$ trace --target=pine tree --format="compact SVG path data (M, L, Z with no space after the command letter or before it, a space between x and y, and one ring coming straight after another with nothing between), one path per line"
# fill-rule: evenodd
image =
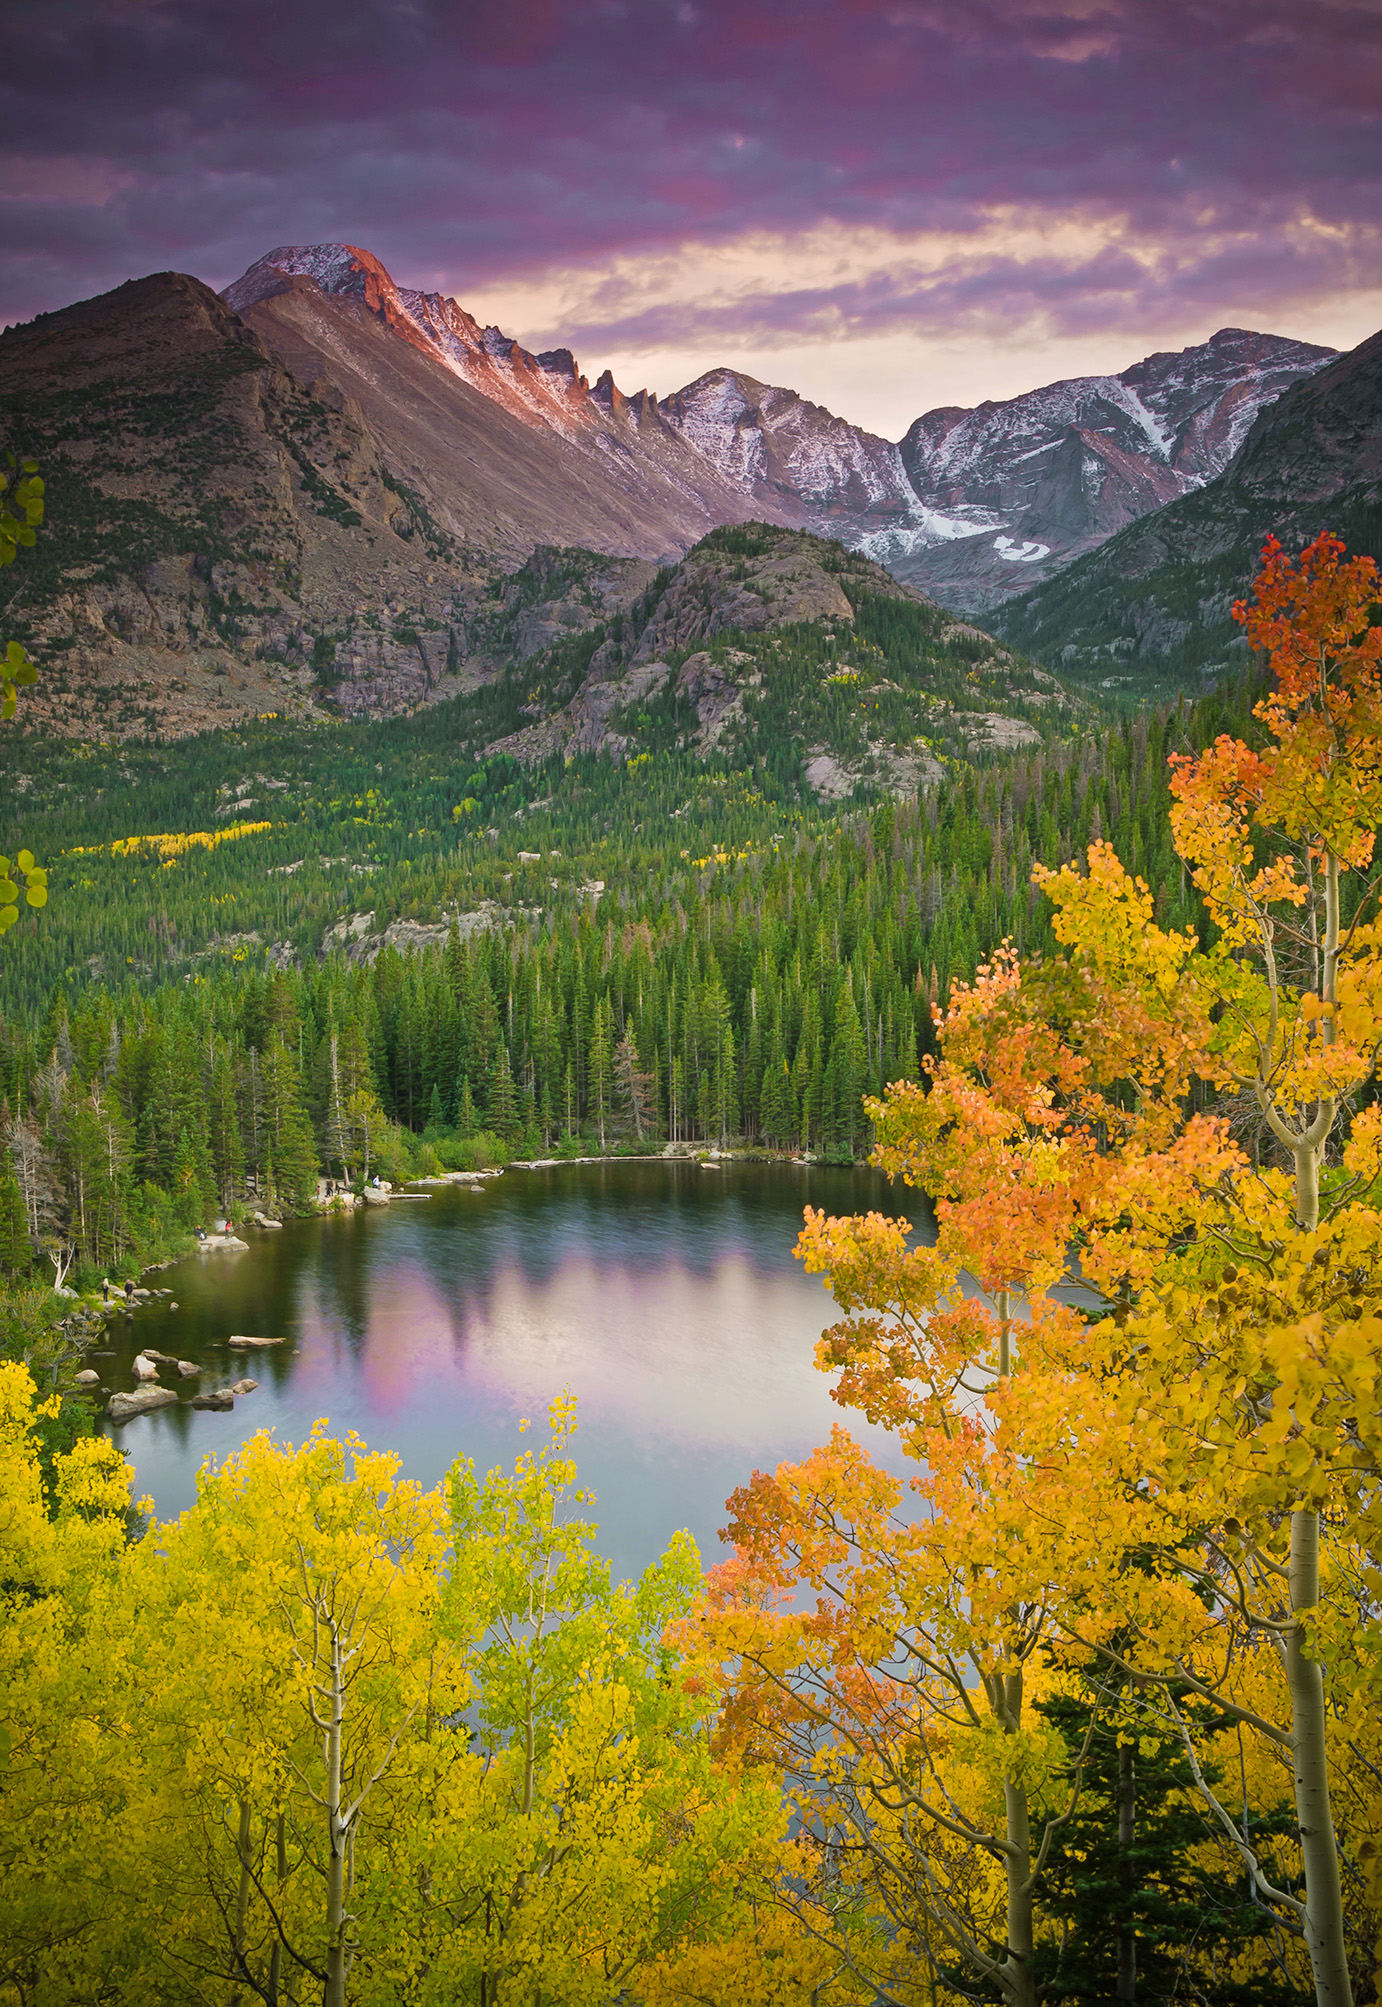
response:
M281 1199L292 1207L305 1211L314 1199L318 1172L316 1150L303 1101L296 1057L276 1031L263 1058L264 1122L266 1138Z
M0 1271L10 1277L21 1277L31 1272L34 1256L34 1247L29 1235L24 1199L17 1181L11 1170L7 1167L0 1170Z
M184 1129L179 1138L175 1156L172 1189L176 1217L185 1227L192 1228L203 1224L215 1208L215 1184L208 1153L197 1137Z
M512 1139L520 1127L519 1099L511 1069L507 1047L500 1041L489 1086L488 1101L488 1124L492 1131L507 1141Z
M606 1148L606 1130L613 1103L613 1063L614 1049L612 1011L608 996L603 993L595 1001L587 1060L587 1112L596 1125L601 1151Z
M1042 1875L1042 1904L1058 1931L1038 1948L1038 1975L1045 2001L1170 2007L1183 2000L1206 1997L1217 2007L1285 2007L1300 1994L1276 1969L1272 1951L1274 1918L1253 1899L1236 1857L1224 1854L1178 1737L1145 1708L1097 1731L1084 1758L1081 1793L1054 1857ZM1082 1745L1090 1713L1088 1698L1067 1695L1036 1702L1036 1711L1059 1728L1075 1749ZM1292 1833L1289 1816L1278 1814L1253 1826L1259 1845ZM1203 1732L1212 1725L1204 1705L1182 1691L1176 1705ZM1209 1945L1224 1969L1206 1995L1198 1954ZM1217 1787L1220 1777L1212 1764L1206 1781Z
M221 1206L228 1209L239 1196L243 1187L245 1157L240 1116L238 1082L228 1047L223 1045L212 1063L208 1093L208 1133L213 1173Z
M478 1133L480 1124L472 1096L469 1079L463 1076L460 1080L459 1098L456 1121L457 1132L462 1137L469 1137Z
M616 1103L640 1142L652 1127L654 1116L652 1075L641 1068L640 1056L630 1027L626 1029L614 1055L614 1086Z

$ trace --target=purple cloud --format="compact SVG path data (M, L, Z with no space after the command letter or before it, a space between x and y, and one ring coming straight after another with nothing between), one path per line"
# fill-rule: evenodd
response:
M782 285L704 308L703 331L729 337L861 332L905 323L950 332L1038 313L1060 328L1134 327L1151 313L1216 321L1216 300L1321 298L1376 282L1382 35L1371 0L1305 7L1264 0L1111 0L1079 7L1056 0L583 0L291 0L0 0L7 57L0 80L0 320L22 318L152 269L179 266L222 286L275 243L344 239L369 246L406 283L472 292L559 266L591 269L612 258L817 229L973 233L976 259L927 278L906 268L828 287ZM996 204L1036 217L1114 219L1151 249L1136 258L1107 244L1085 256L1015 257L983 246ZM569 331L586 348L658 340L670 313L687 333L686 309L614 302L610 317Z

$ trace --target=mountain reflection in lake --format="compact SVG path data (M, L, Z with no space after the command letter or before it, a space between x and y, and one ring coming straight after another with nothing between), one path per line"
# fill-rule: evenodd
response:
M834 1303L792 1257L803 1205L922 1214L915 1197L868 1171L768 1165L700 1166L652 1160L510 1172L474 1191L452 1187L356 1216L307 1221L252 1237L250 1253L203 1255L162 1273L180 1308L149 1308L111 1325L116 1357L97 1360L109 1386L132 1386L131 1357L145 1345L203 1365L199 1381L178 1383L184 1402L113 1431L135 1467L137 1487L166 1519L190 1504L202 1458L227 1455L260 1428L297 1444L319 1417L401 1457L403 1472L432 1485L462 1451L487 1470L533 1442L550 1400L568 1386L579 1398L577 1451L581 1481L595 1491L601 1546L622 1574L644 1567L678 1527L690 1527L708 1566L718 1558L724 1499L750 1472L805 1453L841 1422L892 1469L904 1468L893 1441L836 1407L811 1355ZM244 1373L260 1383L227 1414L190 1409L191 1392L230 1384ZM236 1333L286 1336L286 1345L252 1355L227 1348ZM520 1439L520 1416L536 1425Z

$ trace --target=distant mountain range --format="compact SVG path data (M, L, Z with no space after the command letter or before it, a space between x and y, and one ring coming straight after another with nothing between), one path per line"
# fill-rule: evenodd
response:
M1382 333L1291 387L1277 402L1261 410L1230 464L1215 480L1133 523L1049 581L996 611L991 626L1069 680L1144 699L1201 686L1246 665L1242 632L1230 617L1231 602L1245 593L1263 542L1273 532L1294 549L1328 528L1341 536L1352 551L1382 557Z
M327 377L357 402L368 423L450 528L506 556L549 541L650 558L679 553L715 523L751 517L845 541L956 610L980 614L1060 568L1139 517L1222 473L1260 410L1335 352L1283 338L1228 328L1189 350L1153 355L1117 376L1070 379L1004 402L926 412L893 444L784 389L728 369L715 370L660 401L645 390L626 398L607 372L591 386L567 348L532 354L495 327L483 328L451 298L399 288L376 257L354 246L281 247L260 260L222 295L304 383Z
M1365 531L1376 492L1376 343L1347 355L1237 329L1107 378L1076 379L1000 403L928 412L892 444L788 391L719 369L665 398L623 395L607 373L591 384L565 348L533 354L442 296L401 289L370 253L342 244L270 252L220 297L187 275L158 274L0 334L0 442L38 455L50 480L50 527L0 591L5 634L29 642L46 667L24 716L68 732L181 734L263 711L384 715L482 684L502 666L620 614L713 529L750 520L839 541L951 613L970 614L1073 681L1137 690L1142 666L1180 648L1192 681L1224 653L1227 601L1251 573L1254 538L1269 516L1310 535L1344 497ZM578 594L542 581L580 576Z

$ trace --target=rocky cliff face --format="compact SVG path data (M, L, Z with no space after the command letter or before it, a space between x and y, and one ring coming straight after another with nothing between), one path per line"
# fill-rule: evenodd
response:
M669 422L648 392L626 397L606 373L592 387L565 348L534 355L493 327L482 329L454 300L399 288L372 254L351 245L318 245L273 251L225 291L224 300L302 382L329 381L359 409L395 475L419 496L444 532L506 565L520 563L538 543L578 545L615 555L651 559L678 556L716 524L754 513L799 522L802 509L766 498L753 510L739 488Z
M1297 382L1276 402L1261 408L1229 465L1216 479L1138 520L1056 578L1011 603L995 617L1000 630L1033 655L1075 679L1151 694L1198 684L1247 662L1239 631L1228 615L1232 601L1248 590L1262 543L1270 532L1297 548L1327 528L1343 536L1350 548L1382 557L1382 333Z
M164 273L0 335L0 441L39 457L48 481L48 520L37 547L4 575L3 632L28 641L44 673L25 701L24 720L77 734L174 736L266 711L309 714L357 674L397 710L441 691L484 578L394 479L357 405L328 384L312 394L210 290L184 275Z
M1130 523L1218 475L1242 442L1258 412L1290 385L1328 361L1331 350L1230 328L1185 351L1152 355L1117 376L1073 379L1000 403L936 409L917 419L898 446L854 427L792 393L729 370L715 370L663 401L663 414L748 496L802 509L809 528L847 541L956 610L983 612L1050 575Z

